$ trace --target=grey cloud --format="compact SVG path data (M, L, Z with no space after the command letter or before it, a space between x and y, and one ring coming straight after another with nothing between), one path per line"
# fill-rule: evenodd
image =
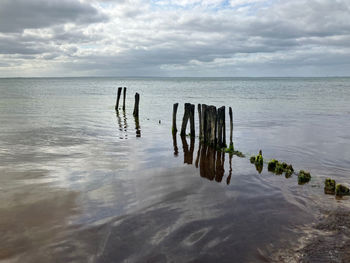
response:
M104 21L108 18L99 12L98 10L89 4L80 2L76 0L2 0L0 7L0 32L20 32L24 29L29 28L43 28L58 24L69 23L67 22L76 23L80 23L84 24Z

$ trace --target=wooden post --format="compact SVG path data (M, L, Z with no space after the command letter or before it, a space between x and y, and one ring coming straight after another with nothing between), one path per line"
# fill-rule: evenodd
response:
M191 114L191 104L189 103L185 103L184 106L184 114L182 124L181 131L180 135L182 136L186 136L186 130L187 124Z
M119 109L119 102L121 94L122 88L123 87L118 87L117 98L115 108L116 111L120 110Z
M207 139L208 137L206 132L207 130L207 112L208 106L206 104L202 104L201 117L201 124L200 129L202 136L200 139L205 143L207 143L208 139Z
M123 92L123 111L125 111L125 107L126 93L126 87L124 87Z
M135 96L135 101L133 115L136 119L137 118L139 117L139 101L140 97L139 93L136 93Z
M233 146L233 118L232 109L233 108L229 107L229 111L230 123L230 149L232 144L232 148Z
M201 109L201 104L198 104L198 110L199 126L199 139L203 138L202 137L202 128L201 130L202 124Z
M176 118L178 106L178 103L176 103L173 105L173 109L172 124L172 132L173 134L177 133Z
M190 111L190 134L191 138L194 138L195 136L195 119L194 121L195 113L195 105L193 104L191 104Z
M209 106L209 107L208 111L207 132L209 136L209 145L215 147L216 145L217 137L216 139L217 121L217 111L215 106Z
M226 146L224 142L225 141L224 137L225 121L225 106L221 106L217 111L217 142L219 146L220 147L224 147Z

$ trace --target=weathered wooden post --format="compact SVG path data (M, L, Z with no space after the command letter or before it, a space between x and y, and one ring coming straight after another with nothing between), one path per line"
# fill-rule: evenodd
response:
M232 109L233 108L229 107L229 111L230 123L230 148L232 147L233 149L233 118Z
M119 102L121 94L122 88L123 87L118 87L117 98L115 108L116 111L120 110L119 109Z
M176 103L173 105L173 109L172 124L172 132L173 134L177 133L176 118L178 106L178 103Z
M199 126L199 139L203 138L202 137L202 128L201 130L202 124L201 109L201 104L198 104L198 110Z
M217 111L217 142L219 146L220 147L224 147L226 146L224 141L225 141L224 135L225 125L225 106L221 106Z
M184 113L182 125L181 130L181 134L179 135L183 136L186 135L186 129L189 118L190 120L190 135L191 137L195 137L195 128L194 117L195 107L194 105L189 103L185 103L184 108Z
M202 142L207 143L208 141L208 137L206 132L207 128L207 114L208 116L207 112L208 106L206 104L202 104L201 116L201 120L200 133L202 134L201 141L204 141Z
M215 147L216 145L216 138L217 120L217 111L215 106L209 106L207 115L207 133L209 137L209 145Z
M135 101L133 115L135 118L139 118L139 103L140 97L139 93L136 93L135 96Z
M126 87L124 87L123 92L123 111L125 111L125 107L126 93Z
M191 138L194 138L195 136L195 118L194 120L195 114L195 105L193 104L191 104L190 113L190 134Z
M180 134L181 136L185 136L186 134L186 129L188 121L190 117L191 108L191 104L189 103L185 103L184 106L184 114L181 128L181 132Z

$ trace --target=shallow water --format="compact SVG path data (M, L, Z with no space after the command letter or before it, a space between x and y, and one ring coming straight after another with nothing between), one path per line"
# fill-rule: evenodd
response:
M0 260L15 262L118 262L211 261L220 259L221 262L268 261L273 251L291 247L303 234L303 226L311 224L319 217L321 209L349 204L350 199L335 200L333 196L323 195L323 179L330 176L342 183L350 183L350 138L349 134L350 98L350 78L236 79L129 79L107 78L67 78L63 79L0 79L0 244ZM288 179L263 170L261 175L246 158L202 154L197 138L191 143L188 137L185 142L176 136L178 154L174 154L174 142L171 133L172 105L179 102L178 123L180 127L184 102L232 106L234 115L234 146L247 155L255 154L261 149L266 160L273 158L292 163L295 169L309 170L313 176L310 183L299 186L295 175ZM117 86L128 86L126 113L121 112L117 115L114 109ZM141 93L140 114L141 137L137 137L132 110L135 91Z

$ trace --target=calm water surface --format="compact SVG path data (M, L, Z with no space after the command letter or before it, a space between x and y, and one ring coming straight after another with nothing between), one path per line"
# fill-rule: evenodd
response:
M303 234L303 227L315 222L324 208L349 205L350 199L337 200L323 193L323 179L333 176L338 182L350 184L350 78L288 79L178 79L63 78L59 79L0 79L0 261L11 262L213 262L268 261L275 251L291 248ZM199 148L198 138L191 142L189 138L182 140L178 135L175 143L171 134L172 105L179 102L178 123L180 127L184 102L231 106L234 113L234 146L247 155L255 154L261 149L266 160L273 158L292 163L295 169L309 170L313 176L310 184L298 185L296 175L289 178L275 175L264 170L260 173L249 163L249 159L226 155L206 154ZM128 87L125 113L116 114L114 107L118 85ZM140 110L141 137L137 137L132 111L135 91L141 94Z

